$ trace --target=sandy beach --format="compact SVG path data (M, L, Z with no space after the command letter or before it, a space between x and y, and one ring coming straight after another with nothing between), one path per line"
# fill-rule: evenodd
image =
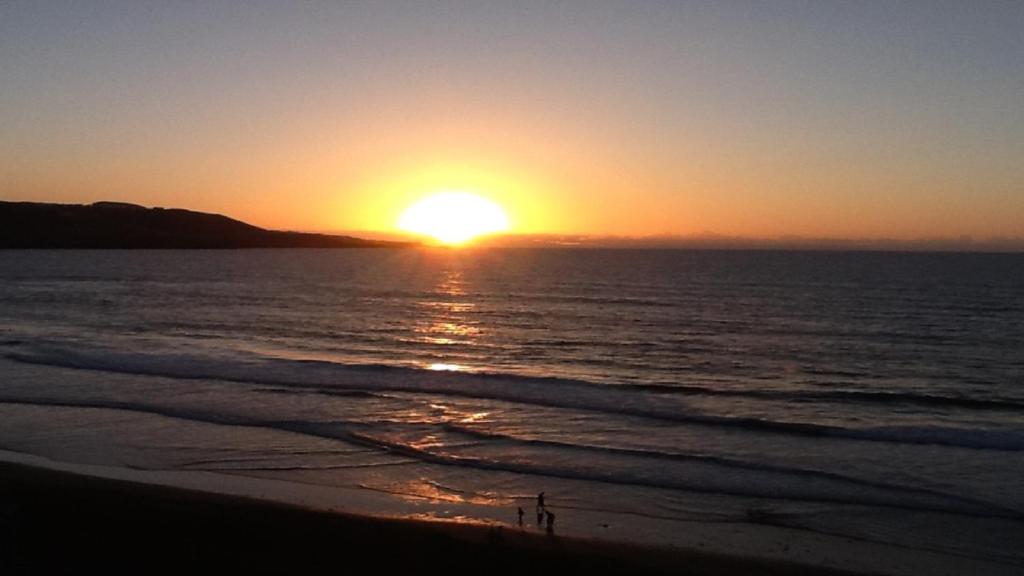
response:
M376 570L411 572L441 570L447 573L535 573L560 574L629 573L839 575L847 572L776 562L762 562L678 549L649 548L563 537L482 525L375 518L325 512L258 500L72 474L16 464L0 463L0 510L2 514L2 565L6 574L44 574L98 571L104 573L240 572L266 574L302 573L370 567Z

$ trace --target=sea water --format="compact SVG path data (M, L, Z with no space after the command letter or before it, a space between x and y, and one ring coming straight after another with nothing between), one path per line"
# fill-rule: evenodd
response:
M521 506L533 525L533 495L544 489L561 530L684 545L682 534L701 524L759 524L984 560L1011 567L1024 564L1024 308L1024 255L986 254L543 249L119 251L0 251L0 449L70 464L275 480L288 485L361 491L388 500L387 511L437 517L509 520Z

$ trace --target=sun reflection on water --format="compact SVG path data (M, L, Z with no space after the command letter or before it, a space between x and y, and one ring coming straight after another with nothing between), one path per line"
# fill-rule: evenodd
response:
M439 403L431 403L430 408L441 413L441 419L445 422L456 422L464 424L484 421L492 413L489 411L467 411Z
M438 371L449 371L454 372L463 371L463 367L456 364L442 363L433 363L428 366L429 370Z
M410 500L424 500L434 503L444 503L471 504L493 506L509 506L516 501L511 497L491 492L470 492L448 487L428 478L418 478L379 487L371 487Z
M444 348L450 348L453 352L461 347L470 347L477 344L477 339L483 332L475 318L477 304L466 300L467 292L465 286L464 272L456 267L443 270L440 278L428 297L415 303L422 313L411 328L414 335L410 340L414 342L433 345ZM427 363L423 366L429 370L458 372L467 371L465 366L440 357L436 362Z

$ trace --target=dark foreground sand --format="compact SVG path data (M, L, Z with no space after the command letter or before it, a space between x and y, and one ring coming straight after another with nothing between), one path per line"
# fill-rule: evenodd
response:
M373 573L520 574L564 575L665 573L731 575L840 575L844 572L773 562L761 562L672 549L656 549L536 534L509 527L501 529L478 525L372 518L308 510L274 503L71 474L0 462L0 574L108 573L241 573L262 574L348 572L369 570Z

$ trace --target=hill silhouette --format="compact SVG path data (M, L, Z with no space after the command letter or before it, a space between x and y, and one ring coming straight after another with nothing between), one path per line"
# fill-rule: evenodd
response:
M155 249L288 248L354 248L411 246L409 243L369 240L346 236L268 230L221 215L178 209L150 208L121 202L101 202L85 205L15 202L0 202L0 248Z

